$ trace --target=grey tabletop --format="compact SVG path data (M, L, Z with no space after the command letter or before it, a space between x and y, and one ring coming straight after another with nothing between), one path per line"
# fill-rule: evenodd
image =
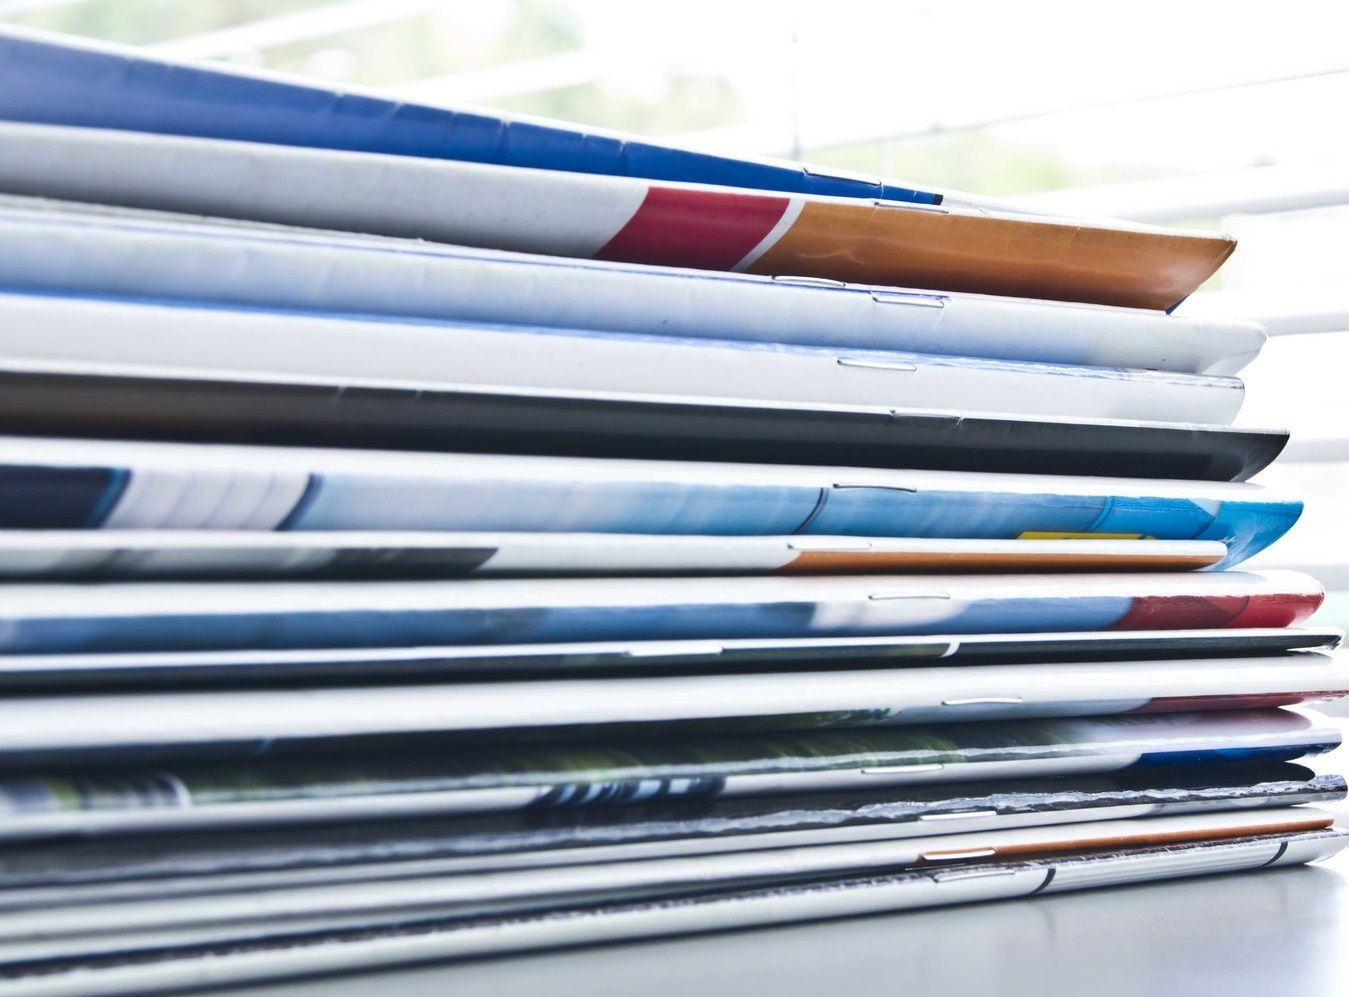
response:
M1349 993L1349 863L1338 861L1328 866L1291 868L838 921L422 967L248 989L239 994L345 997L368 994L427 995L665 995L773 994L777 997L878 993L1077 995L1219 994L1224 997L1324 995Z

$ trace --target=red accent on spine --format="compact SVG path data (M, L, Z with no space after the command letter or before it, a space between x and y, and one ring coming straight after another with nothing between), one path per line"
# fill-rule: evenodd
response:
M1323 592L1295 593L1253 596L1247 608L1227 625L1234 627L1277 628L1299 625L1311 617L1322 604L1325 597Z
M1226 627L1247 608L1250 596L1145 596L1133 598L1130 610L1111 629L1124 630L1171 629L1205 629Z
M1336 698L1346 695L1349 691L1324 690L1298 693L1234 694L1209 696L1165 697L1153 699L1149 703L1130 712L1135 713L1183 712L1209 710L1224 710L1267 708L1295 705L1304 702Z
M601 260L729 271L754 249L782 218L790 203L789 198L652 186L634 216L593 258Z
M1258 594L1251 596L1155 596L1134 598L1130 610L1111 628L1119 630L1153 629L1264 628L1281 628L1299 624L1311 616L1325 598L1320 592Z

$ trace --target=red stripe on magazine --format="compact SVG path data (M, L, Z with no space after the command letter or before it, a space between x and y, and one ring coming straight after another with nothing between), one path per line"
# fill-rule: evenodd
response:
M1325 597L1323 592L1303 592L1297 593L1259 595L1251 597L1247 606L1227 625L1233 627L1275 628L1292 626L1304 623L1321 606Z
M1159 596L1134 598L1130 610L1111 628L1119 630L1150 629L1202 629L1240 627L1281 628L1295 625L1304 621L1314 613L1324 598L1321 593L1272 593L1249 596Z
M1225 711L1229 710L1269 708L1296 705L1304 702L1336 698L1349 694L1349 690L1342 691L1326 690L1288 693L1229 694L1225 695L1174 697L1163 697L1152 699L1149 703L1130 712L1135 714L1142 713L1186 712L1208 710Z
M600 260L719 270L730 270L764 239L780 220L791 202L788 198L652 186L632 219L593 257Z

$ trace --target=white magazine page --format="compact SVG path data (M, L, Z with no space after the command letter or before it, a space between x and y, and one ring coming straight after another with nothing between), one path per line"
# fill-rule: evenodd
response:
M0 366L7 370L53 370L95 375L255 378L353 386L417 389L501 388L582 391L605 397L695 398L884 407L907 410L1225 425L1232 423L1244 397L1241 381L1235 378L943 356L890 350L832 348L459 322L398 321L139 302L32 296L0 293Z
M352 935L232 947L228 952L197 951L148 953L139 959L83 965L77 960L53 973L18 977L11 983L16 993L42 995L87 993L92 986L102 993L130 993L148 989L257 982L316 973L334 973L409 963L500 955L537 949L671 936L1032 895L1063 876L1059 890L1111 885L1320 860L1338 852L1346 843L1341 831L1313 831L1304 833L1121 851L1041 862L985 865L968 871L910 872L886 877L806 885L699 898L686 898L445 925L408 926L386 933L357 932Z
M451 875L429 872L386 881L356 881L176 899L136 901L8 912L0 925L0 962L109 952L144 945L147 932L161 932L183 945L218 939L221 925L234 922L236 936L255 922L281 918L295 931L385 923L415 916L490 915L498 912L606 899L672 896L691 890L789 881L799 878L852 875L911 866L959 867L964 863L1030 858L1038 854L1108 848L1112 850L1320 830L1329 826L1331 818L1322 812L1303 807L1259 811L1101 822L894 841L628 862Z
M456 575L762 573L881 573L898 570L1004 570L1191 569L1213 566L1228 552L1221 541L1149 540L993 540L820 536L747 537L577 533L479 533L368 531L0 530L0 576L53 578L94 576L138 578L258 575L284 577L328 574L385 577L452 577Z
M766 718L779 728L897 725L1203 709L1206 698L1222 709L1349 696L1349 668L1328 655L1223 660L1030 664L725 676L677 676L373 687L183 692L11 698L0 703L0 750L103 749L136 745L182 745L277 740L601 725L636 725L708 720L747 721Z
M114 295L133 285L144 296L278 308L290 308L704 338L764 341L769 328L774 342L1140 369L1219 375L1234 375L1257 354L1266 336L1258 323L1200 321L1146 310L849 285L830 287L745 275L566 260L396 241L330 239L300 229L293 236L276 227L214 226L188 215L181 223L158 216L129 221L113 215L45 210L0 207L0 248L23 246L24 253L0 251L0 283L15 290Z

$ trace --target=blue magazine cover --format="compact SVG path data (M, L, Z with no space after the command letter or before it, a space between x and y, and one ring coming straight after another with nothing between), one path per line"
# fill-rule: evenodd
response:
M794 165L705 154L620 135L416 103L241 70L164 61L127 48L8 28L0 32L0 119L105 128L466 161L553 170L934 205L942 202L942 194Z
M736 536L796 535L994 539L1097 539L1220 540L1229 546L1224 568L1251 556L1284 535L1301 514L1302 504L1251 484L750 464L150 443L0 437L0 529L442 530Z

